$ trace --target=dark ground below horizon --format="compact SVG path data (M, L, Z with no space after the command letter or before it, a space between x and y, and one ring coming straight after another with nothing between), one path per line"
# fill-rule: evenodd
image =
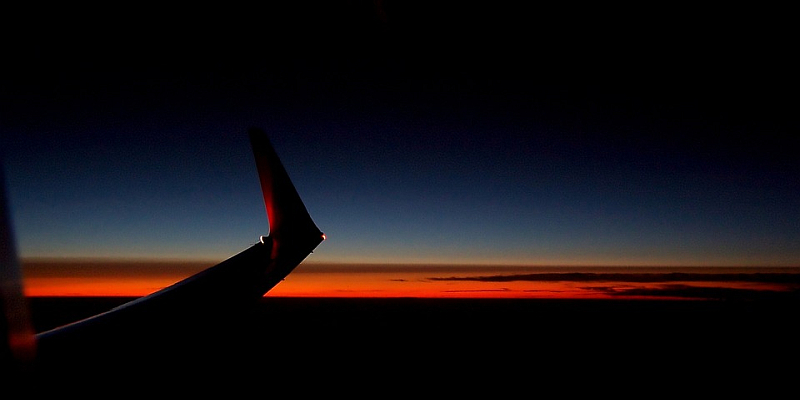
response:
M798 348L797 304L777 302L614 300L358 298L293 298L265 297L255 308L237 314L224 327L202 328L178 337L156 334L143 341L137 337L113 338L78 345L44 372L50 376L106 374L136 378L141 383L157 377L162 380L177 373L214 378L208 382L227 382L223 377L259 376L257 383L265 379L289 384L297 377L313 377L308 389L319 389L318 384L342 384L353 379L377 383L407 385L411 382L445 383L456 376L459 384L488 385L513 382L517 385L546 384L571 376L581 381L603 380L610 385L645 381L674 388L692 382L716 382L715 386L756 385L792 382L796 375ZM110 309L130 298L41 298L29 298L35 329L41 331Z

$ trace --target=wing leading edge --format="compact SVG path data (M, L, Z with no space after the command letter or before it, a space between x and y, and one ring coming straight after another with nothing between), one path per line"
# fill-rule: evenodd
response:
M116 338L147 337L152 341L201 329L211 329L223 323L217 321L236 313L240 309L249 307L281 281L315 249L326 238L313 221L272 146L265 132L259 129L250 129L249 134L262 189L270 226L270 234L240 253L220 263L150 295L135 300L98 315L36 335L39 359L46 362L76 356L70 349L82 348L81 358L87 345L93 343L108 343Z

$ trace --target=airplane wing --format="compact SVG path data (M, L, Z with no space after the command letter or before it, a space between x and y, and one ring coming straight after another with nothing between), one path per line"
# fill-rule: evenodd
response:
M145 350L150 351L154 348L166 349L153 345L163 341L172 351L177 343L185 344L208 340L210 335L225 331L238 313L257 303L258 299L280 282L316 248L326 237L315 225L265 133L259 129L251 129L249 133L269 221L269 234L247 249L216 265L152 294L132 301L101 314L54 329L36 334L37 348L37 364L52 368L63 368L65 360L73 360L77 357L86 358L88 354L103 357L120 357L119 348L126 348L124 356L138 356Z

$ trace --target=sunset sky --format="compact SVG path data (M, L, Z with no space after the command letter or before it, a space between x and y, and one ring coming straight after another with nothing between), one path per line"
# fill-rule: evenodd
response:
M666 13L637 20L599 18L591 10L567 15L548 10L522 12L458 6L432 8L411 2L325 3L311 7L289 6L220 12L213 19L178 16L101 22L30 19L29 29L12 31L2 79L2 148L19 254L28 265L29 290L45 294L49 285L73 285L58 292L139 295L240 252L269 232L246 129L254 125L266 130L314 220L328 238L275 292L293 295L392 293L423 296L470 291L496 294L562 290L589 275L532 285L529 278L490 284L488 279L436 279L528 274L528 267L650 267L800 267L800 168L796 98L798 66L788 46L792 29L780 23L740 24L731 16ZM76 260L94 260L89 267L76 265ZM590 291L584 288L569 293L580 297ZM134 286L123 290L119 277Z

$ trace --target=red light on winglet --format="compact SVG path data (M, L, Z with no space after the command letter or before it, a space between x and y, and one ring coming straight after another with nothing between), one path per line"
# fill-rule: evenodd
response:
M326 235L323 233L321 236L323 241L326 240Z

